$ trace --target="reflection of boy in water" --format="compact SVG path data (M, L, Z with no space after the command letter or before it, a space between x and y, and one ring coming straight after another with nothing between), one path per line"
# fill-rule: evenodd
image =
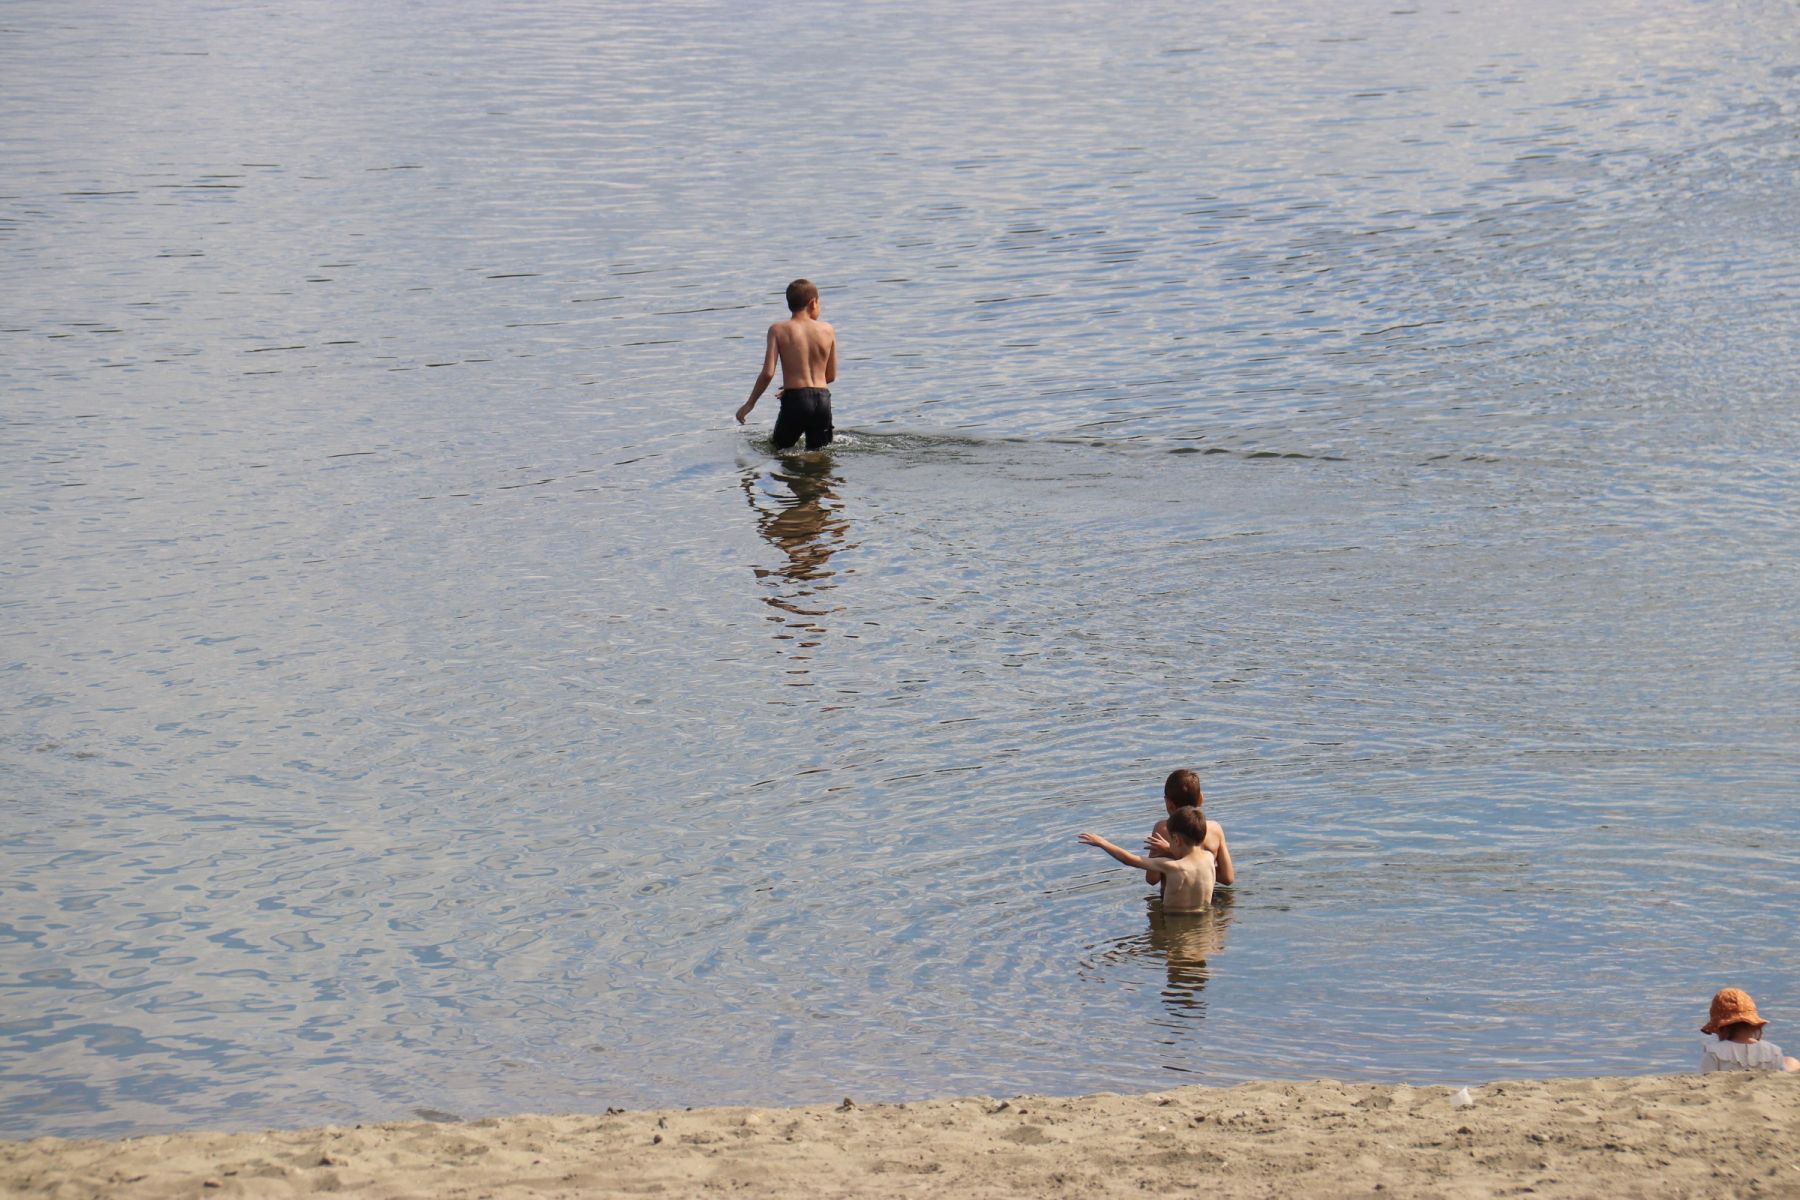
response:
M746 475L743 484L763 537L784 553L788 562L780 568L753 568L760 579L778 575L798 585L816 584L796 592L796 597L828 586L833 574L828 563L835 551L843 548L848 522L843 516L833 486L840 481L824 459L795 458L768 473L768 478L786 484L793 494L789 499L770 494L777 506L772 512L758 499L757 476Z
M1152 909L1149 915L1148 945L1150 950L1166 959L1167 978L1171 991L1164 994L1165 1000L1187 1008L1199 1003L1198 994L1211 978L1210 959L1225 949L1225 930L1230 914L1231 892L1215 893L1214 905L1204 912L1193 914L1170 914Z
M1169 817L1164 842L1167 852L1151 857L1139 856L1116 846L1097 834L1083 833L1078 836L1082 843L1100 848L1122 863L1145 871L1164 884L1164 913L1199 913L1210 905L1215 882L1215 857L1203 848L1208 824L1197 808L1187 807L1178 810Z
M1191 808L1198 812L1204 800L1199 779L1194 770L1182 769L1170 774L1165 781L1164 792L1166 814L1171 819L1179 810ZM1208 822L1204 848L1215 857L1217 869L1217 883L1227 885L1235 883L1235 872L1222 828L1217 822ZM1167 837L1169 821L1158 822L1144 844L1148 855L1165 854L1169 848ZM1147 873L1145 882L1154 884L1159 880L1154 874Z
M838 367L834 329L819 318L820 304L818 288L808 280L798 279L789 284L785 292L791 318L769 326L763 365L747 401L735 412L737 422L742 424L774 377L776 362L780 361L783 384L779 393L780 409L772 435L775 448L782 451L795 444L804 432L808 451L820 449L833 439L829 384L834 383Z

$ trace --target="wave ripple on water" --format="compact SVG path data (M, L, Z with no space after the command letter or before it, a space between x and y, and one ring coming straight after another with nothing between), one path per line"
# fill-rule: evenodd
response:
M0 1133L87 1134L525 1110L1113 1088L1303 1075L1459 1083L1497 1075L1685 1069L1704 996L1730 979L1776 1014L1800 1012L1794 981L1795 602L1794 26L1784 5L1595 13L1531 3L1501 13L1147 6L1128 24L1103 6L770 14L770 38L812 62L821 118L801 126L729 12L457 5L421 15L314 0L277 9L15 4L0 64L13 88L0 212L8 645L0 762ZM783 459L731 425L779 286L804 262L846 344L835 450ZM1187 925L1142 910L1139 883L1072 839L1084 827L1129 842L1155 818L1157 781L1176 764L1199 767L1244 875L1229 903Z

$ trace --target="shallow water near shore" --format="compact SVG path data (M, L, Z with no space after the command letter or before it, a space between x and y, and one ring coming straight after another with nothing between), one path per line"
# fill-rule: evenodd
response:
M1313 1076L1422 1083L1689 1068L1711 990L1736 982L1800 1045L1800 902L1795 415L1798 35L1786 5L1455 8L1146 6L1127 24L1108 6L770 10L751 22L729 7L202 5L12 4L0 48L0 295L7 724L0 759L0 1135L87 1134L508 1112L1123 1089ZM732 425L787 278L815 277L844 345L833 450L782 458L765 443L774 400ZM1205 920L1162 919L1133 874L1074 841L1084 828L1133 845L1159 815L1162 776L1197 767L1243 880Z

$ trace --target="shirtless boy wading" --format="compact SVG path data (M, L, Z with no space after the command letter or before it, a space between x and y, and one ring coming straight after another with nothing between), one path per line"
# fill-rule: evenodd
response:
M737 423L743 423L773 379L778 359L784 383L779 393L780 411L772 434L776 450L787 450L805 434L807 450L817 450L832 441L833 431L828 385L835 381L837 366L835 330L820 319L819 289L808 280L798 279L788 285L785 296L792 317L769 326L764 363L748 399L736 412Z

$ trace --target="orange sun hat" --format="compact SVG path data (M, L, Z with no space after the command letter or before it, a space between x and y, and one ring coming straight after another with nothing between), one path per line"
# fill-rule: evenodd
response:
M1753 1000L1746 992L1737 988L1725 988L1718 991L1711 1001L1709 1022L1701 1029L1701 1033L1712 1034L1727 1026L1740 1023L1754 1025L1760 1028L1767 1025L1767 1021L1759 1016Z

